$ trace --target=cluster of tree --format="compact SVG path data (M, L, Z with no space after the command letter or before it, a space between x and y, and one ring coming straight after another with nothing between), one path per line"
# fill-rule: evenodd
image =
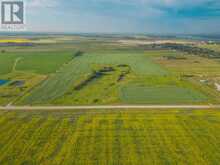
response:
M117 66L117 67L128 68L126 70L122 71L117 80L117 82L119 82L123 80L130 72L131 71L131 67L129 65L125 64L120 64L118 65Z
M175 50L190 54L192 54L204 57L211 58L220 58L220 53L213 50L212 50L205 48L201 48L188 45L168 43L166 44L161 44L160 46L161 48Z
M115 68L109 67L104 67L96 71L95 69L92 74L87 77L87 78L82 81L77 85L75 86L74 90L80 90L85 86L87 85L94 80L97 79L101 78L103 76L108 72L116 71L113 69Z
M9 42L7 43L0 43L0 47L4 47L15 46L34 46L34 44L32 43L17 43Z
M172 56L164 56L164 58L167 58L169 60L186 60L187 58L186 57L182 57Z
M103 68L98 71L99 72L101 73L112 72L116 70L112 67L103 67Z
M73 58L79 57L83 55L85 53L81 51L77 51L77 52L73 54Z
M117 82L119 82L123 80L126 76L127 75L130 73L130 70L126 70L128 71L123 71L119 76L117 80Z
M103 76L104 74L103 73L98 71L94 71L93 73L84 80L82 81L74 87L74 90L80 90L84 87L88 85L88 84L94 80L99 78Z
M140 49L147 50L163 50L164 49L161 44L149 44L145 45L138 45L139 51Z

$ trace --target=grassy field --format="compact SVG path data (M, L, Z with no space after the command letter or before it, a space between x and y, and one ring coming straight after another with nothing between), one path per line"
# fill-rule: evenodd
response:
M91 103L95 100L101 100L106 97L111 97L111 93L113 94L111 99L107 102L107 99L105 103L109 103L114 102L114 100L118 101L119 96L117 95L117 91L111 90L106 96L106 92L105 88L109 88L113 83L118 85L117 78L120 74L119 75L116 71L107 82L106 79L102 79L101 86L94 84L94 88L88 84L87 90L85 90L76 96L74 92L70 95L65 93L70 93L72 89L77 83L81 79L86 75L91 73L97 66L102 67L109 66L116 67L119 65L124 65L128 66L131 70L132 74L137 75L164 75L168 74L165 70L158 65L152 62L150 58L145 54L132 54L124 53L102 54L88 54L75 58L67 64L62 67L59 71L49 77L48 79L35 89L23 99L22 99L21 103L30 104L50 103L50 102L58 104L77 104L77 99L84 100L78 102L81 104L86 104ZM85 102L85 97L90 101ZM118 86L112 88L117 90ZM94 93L97 96L90 96ZM92 93L91 91L92 87L94 89ZM57 99L54 101L52 100Z
M25 59L20 58L16 65L16 69L32 72L31 69L35 69L39 73L48 74L50 69L60 68L53 74L49 74L48 78L32 90L16 101L17 104L34 105L38 104L57 105L73 105L96 104L109 104L132 103L140 103L144 104L155 103L180 103L205 103L212 95L205 91L195 87L193 87L198 85L187 83L188 79L180 80L182 74L198 74L205 71L209 75L218 73L218 63L210 60L210 62L206 63L206 68L201 68L201 62L205 63L205 59L198 57L193 57L189 56L186 60L191 61L193 60L188 58L195 58L200 64L189 63L183 64L179 61L174 61L174 63L166 59L160 60L162 57L171 55L175 56L178 52L164 51L146 51L142 53L132 53L121 51L122 52L102 53L85 53L77 58L73 58L74 54L66 53L60 61L61 56L55 55L52 54L55 52L50 52L45 55L40 53L33 53L33 55L25 56ZM77 85L86 81L87 76L92 74L96 69L103 67L112 67L115 71L108 74L108 76L102 76L94 81L87 83L81 90L73 90ZM133 92L138 88L132 88L135 86L143 86L151 91L143 90L140 92ZM129 71L123 71L117 68L119 66L125 66L129 68ZM169 97L165 97L169 90L167 89L172 89ZM40 63L41 56L45 59L44 62ZM51 59L55 56L55 64ZM182 68L189 69L186 73ZM122 75L122 80L118 81ZM157 101L152 102L153 98ZM198 67L193 66L198 64ZM134 95L136 99L133 100ZM177 97L176 100L172 98ZM214 68L212 70L208 68ZM64 62L65 64L61 66Z
M146 86L130 85L121 89L121 99L124 103L131 104L172 104L174 101L176 104L191 103L199 103L204 102L208 99L207 98L206 96L194 90L188 88L184 88L173 86L167 86L155 87L157 86L152 87Z
M73 58L74 52L0 52L0 79L11 81L5 85L0 86L0 105L6 105L10 103L15 102L25 94L30 92L33 88L44 80L49 75L55 72L62 66L66 63ZM9 84L17 81L24 82L22 86L11 85Z
M30 41L30 40L23 38L13 38L7 39L9 38L5 39L0 38L0 43L29 43Z
M10 73L15 70L20 71L24 71L34 73L42 74L46 74L53 73L58 69L65 63L69 61L72 57L74 53L74 52L23 52L8 52L2 53L1 51L0 56L0 75L6 74Z
M0 105L54 105L111 105L134 104L187 104L220 104L220 92L216 90L215 82L220 84L220 63L218 59L210 59L175 51L160 49L153 46L120 44L120 38L109 37L63 36L33 36L29 37L13 38L0 38L0 80L7 83L0 85ZM0 165L58 165L62 164L91 165L121 165L170 164L195 165L220 164L220 110L199 110L165 109L163 110L68 110L33 111L29 110L15 111L0 111ZM18 45L27 42L31 42L31 46ZM6 42L13 42L15 46L7 46Z
M220 64L219 60L209 59L191 55L187 55L183 56L180 56L185 58L186 59L178 60L169 60L165 58L159 58L158 57L157 62L163 66L168 70L174 73L178 74L187 75L206 76L220 76L220 71L219 73L220 68Z
M0 91L4 93L0 95L0 105L9 104L11 100L15 100L14 104L23 105L74 105L97 104L130 104L135 103L148 104L153 103L164 104L180 104L182 103L195 104L220 103L220 94L216 89L216 83L220 83L220 64L218 59L208 59L203 57L195 56L176 51L135 44L131 45L119 42L121 38L117 38L105 36L100 37L90 36L38 36L34 36L24 37L8 38L8 40L12 40L23 41L20 43L14 42L15 46L7 45L0 46L0 80L20 81L24 81L28 83L34 79L33 85L26 85L26 91L20 95L15 94L23 88L13 88L7 84L0 86ZM98 73L104 68L112 68L113 71L106 73ZM27 40L32 45L24 46L18 45ZM78 51L82 52L81 56L75 58L74 55ZM7 43L5 38L2 38L2 43ZM10 93L13 99L8 98ZM23 76L16 76L16 74L20 75L22 72ZM208 82L206 85L200 82ZM78 89L77 86L83 86Z
M45 103L49 103L49 101L53 99L63 95L70 87L74 80L76 81L78 79L82 76L90 71L90 69L87 65L83 64L79 61L75 60L72 60L72 61L65 65L59 70L54 74L49 77L49 78L28 94L27 95L21 102L25 104L34 104Z
M153 54L151 50L149 53L145 52L146 53L128 53L130 52L122 53L124 52L119 53L115 53L95 54L89 54L86 56L84 56L84 58L92 63L100 64L115 65L126 64L130 66L131 68L135 73L135 74L144 75L162 75L167 74L166 70L164 70L161 66L154 63L151 59L151 52L153 56ZM160 52L161 51L157 52L154 52L154 54L157 53L159 54ZM163 53L160 54L163 55Z
M16 165L21 164L26 164L30 165L39 164L64 164L91 165L95 164L108 165L114 165L129 164L133 165L148 164L180 164L197 165L218 164L220 160L219 154L220 152L220 112L217 110L197 110L193 111L189 110L149 110L145 111L135 110L113 111L109 110L73 111L25 111L0 111L0 165L12 164Z
M193 85L196 89L201 91L202 93L206 93L207 96L213 100L216 100L213 102L218 103L219 101L220 95L219 91L217 91L215 84L215 83L219 83L220 72L220 63L218 59L212 59L204 58L193 55L180 55L182 56L178 56L183 59L168 59L167 57L163 57L155 58L157 63L163 66L164 67L173 74L186 80Z
M5 105L15 103L17 99L24 95L24 94L28 92L34 87L46 78L46 76L32 73L18 72L14 72L3 76L1 76L1 78L9 81L7 84L0 87L0 105Z
M215 51L220 52L220 44L219 43L217 44L205 44L199 45L199 47L204 48L210 49Z

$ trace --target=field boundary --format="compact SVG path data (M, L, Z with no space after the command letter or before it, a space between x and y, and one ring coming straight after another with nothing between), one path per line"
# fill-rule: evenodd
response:
M96 105L90 105L86 106L0 106L0 110L87 110L104 109L217 109L219 108L220 110L220 105Z

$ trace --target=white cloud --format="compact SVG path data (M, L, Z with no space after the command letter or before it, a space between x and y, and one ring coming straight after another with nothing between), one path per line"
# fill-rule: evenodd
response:
M219 8L220 5L219 0L28 0L27 6L31 9L28 17L30 21L31 29L35 29L37 31L41 30L56 31L78 31L89 32L93 31L104 32L108 31L111 32L137 31L144 32L171 32L187 33L194 32L201 32L209 30L212 31L219 31L219 23L218 19L212 20L208 17L205 21L200 18L188 16L179 17L177 13L183 9L189 9L190 12L194 8L201 7L214 10Z
M31 0L27 1L27 7L30 8L52 8L58 6L59 2L56 0Z
M151 5L156 5L170 7L186 7L186 6L190 7L197 6L208 3L209 2L218 2L218 0L89 0L94 3L105 2L109 2L121 4L140 5L140 4L144 5L153 6ZM74 0L72 1L76 1L78 0Z

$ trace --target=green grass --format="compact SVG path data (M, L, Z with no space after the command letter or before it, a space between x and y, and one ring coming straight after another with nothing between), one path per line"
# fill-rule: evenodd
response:
M13 67L13 65L15 61L16 57L14 56L6 55L2 55L4 54L0 53L0 74L7 74L11 72Z
M27 74L33 74L48 75L47 79L38 84L30 90L21 98L16 99L16 104L31 105L65 105L88 104L111 104L132 103L151 103L154 98L156 99L155 103L170 103L174 104L181 103L208 103L213 97L213 91L209 90L208 92L198 83L193 83L183 76L188 75L194 75L200 78L211 76L219 77L219 62L216 60L209 60L199 57L187 55L174 51L164 50L145 50L144 47L136 45L137 46L122 45L118 43L114 39L78 37L66 38L58 37L52 38L48 38L55 41L59 40L59 43L43 43L28 47L2 47L5 51L0 53L0 75L6 75L12 72L18 71ZM106 66L116 67L119 65L127 65L131 70L129 74L119 83L117 80L121 73L118 71L103 77L86 85L86 87L79 91L73 90L75 86L87 76L91 74L95 67ZM141 92L135 92L135 89L129 89L130 84L132 86L143 86L155 94L150 96L145 94L145 90ZM168 56L177 56L179 55L188 57L184 60L170 60L161 57ZM72 60L73 55L76 50L84 51L84 55ZM169 89L174 93L173 97L167 97L164 101L165 93L169 93ZM136 99L129 99L133 92ZM215 94L215 99L217 103L219 94ZM185 80L176 82L176 80L182 78Z
M206 77L209 76L213 76L217 77L220 76L220 71L219 73L220 67L220 63L218 59L209 59L201 57L190 55L186 55L184 56L180 56L187 58L184 60L169 60L165 58L161 58L157 60L157 62L171 72L180 75L193 75L202 77L202 76Z
M214 84L215 82L219 82L220 72L220 64L218 59L209 59L192 55L184 55L179 57L183 57L186 59L178 60L170 60L166 58L158 58L157 61L160 65L164 66L172 75L176 75L176 77L182 77L182 79L186 79L193 87L209 96L209 103L219 104L220 93L217 90L215 85ZM204 80L208 82L204 83L201 81Z
M64 105L62 104L71 105L100 104L109 104L120 103L118 92L120 88L121 85L126 83L130 79L128 74L125 74L126 71L126 73L131 69L127 67L118 67L116 66L112 72L106 73L100 77L95 79L84 86L81 89L77 90L73 89L79 84L80 84L86 80L91 74L87 75L81 79L78 80L78 83L74 83L74 84L71 89L62 96L52 101L52 104L59 105ZM119 82L119 78L123 73L124 77Z
M124 53L100 54L96 54L90 53L92 54L85 54L72 60L72 61L65 65L58 71L37 87L21 101L20 103L25 104L49 104L53 103L66 104L72 104L76 102L73 100L78 98L74 97L66 97L66 93L72 89L76 83L86 75L90 74L93 70L95 66L109 66L107 65L116 66L121 64L125 64L130 67L133 74L141 76L159 75L164 75L168 74L165 70L158 65L152 62L150 57L146 56L146 54ZM85 102L80 101L80 103L90 103L96 99L104 99L101 97L110 97L112 96L106 95L106 91L104 87L101 87L101 90L98 90L100 86L95 85L97 90L93 90L97 96L91 96L90 92L93 92L90 90L86 90L88 91L77 96L83 96L79 99L83 100L85 96L89 101ZM113 94L112 97L111 101L105 103L113 102L112 100L117 100L118 97L115 99L115 93L117 94L116 90L108 92ZM115 83L115 76L113 76L112 80L108 80L105 82L101 82L106 84L110 82ZM76 95L73 92L72 95ZM91 89L90 87L86 89ZM105 94L104 96L103 91Z
M150 57L153 56L153 53L156 53L151 51L149 53L145 52L146 53L128 53L130 52L122 53L124 52L118 53L105 53L101 54L95 53L88 54L87 56L84 56L85 61L87 60L91 62L91 63L113 65L125 64L129 65L134 72L139 75L164 75L168 74L165 69L158 65L153 62Z
M201 103L205 101L207 101L207 97L201 93L197 91L187 88L180 87L174 86L152 86L148 87L148 86L129 85L121 89L121 98L122 102L132 104L171 104L176 103L174 104L193 103Z
M151 51L143 53L111 53L99 54L87 53L80 57L73 59L70 63L65 65L56 73L52 75L44 82L33 90L22 99L18 104L26 104L75 105L98 104L119 104L123 103L130 104L182 104L186 103L191 104L206 103L213 100L208 92L201 91L197 85L193 85L185 79L181 78L181 75L171 74L164 69L159 65L154 63L152 60L153 55L158 56L159 52ZM124 78L122 82L117 82L120 72L115 72L107 76L105 76L93 82L86 85L86 87L78 91L72 89L89 74L91 74L96 66L111 66L115 68L120 64L124 64L130 67L130 73ZM162 54L167 53L163 50Z
M41 74L46 74L53 73L58 69L65 63L69 61L74 53L74 52L24 52L7 52L5 53L0 53L0 74L7 74L12 72L13 68L17 71L23 71ZM17 59L19 59L19 60L14 68L14 66Z
M0 165L12 164L15 165L26 164L30 165L39 164L45 165L52 164L62 164L93 165L97 164L106 165L115 165L128 164L137 165L144 164L148 165L157 164L180 164L195 165L218 164L220 160L219 154L220 150L220 111L216 110L197 110L193 111L187 110L142 110L106 111L102 110L80 111L30 111L0 111Z
M45 79L45 75L53 73L63 65L72 59L74 53L66 52L11 52L4 53L0 53L0 79L8 79L12 81L20 80L25 81L25 86L21 88L13 87L15 86L5 85L0 87L0 105L5 105L18 99L26 93L28 94L33 87L39 84L39 82Z
M220 44L201 44L203 45L199 45L199 47L204 48L205 48L219 52L220 52Z
M89 73L91 70L89 66L81 61L80 58L75 59L77 60L74 59L67 64L66 64L61 68L55 74L51 75L48 79L43 82L24 97L19 103L26 104L40 104L42 103L47 104L52 100L65 94L74 82L81 78L85 74Z
M1 86L0 87L0 105L6 105L10 103L14 103L17 99L24 95L25 93L30 91L32 88L46 78L44 76L36 74L21 72L14 72L12 73L11 73L1 77L0 78L1 79L9 80L9 82L8 83ZM20 81L24 82L23 86L9 85L15 81Z

